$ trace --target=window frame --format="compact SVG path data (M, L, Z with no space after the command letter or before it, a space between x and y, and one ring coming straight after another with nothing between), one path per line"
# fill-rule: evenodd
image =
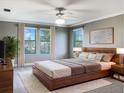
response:
M50 48L51 44L50 46L51 42L51 37L50 39L51 35L50 30L49 28L41 28L39 29L39 34L40 32L39 36L40 42L39 41L40 45L40 54L50 54L50 50L51 46ZM42 30L40 30L41 29L48 30L49 34L49 41L42 40L41 38L41 34ZM45 43L49 44L48 48L48 52L41 52L41 44L42 42ZM44 48L45 50L45 46L44 44Z
M35 32L34 30L35 34L35 40L25 40L25 37L24 40L25 42L28 41L30 42L33 41L35 42L35 49L34 53L26 53L25 51L25 54L36 54L36 42L37 42L36 37L36 33L38 29L37 27L25 26L24 29L25 30L25 28L29 27L30 28L36 28ZM25 35L25 31L24 32ZM25 45L25 44L24 43L24 45Z
M82 29L81 32L83 33L83 27L79 27L81 28L77 28L73 29L73 47L83 47L83 36L82 34L82 40L76 40L77 34L76 36L76 31L79 31L77 30ZM81 43L82 45L80 46L76 46L76 42ZM79 37L79 32L78 35Z

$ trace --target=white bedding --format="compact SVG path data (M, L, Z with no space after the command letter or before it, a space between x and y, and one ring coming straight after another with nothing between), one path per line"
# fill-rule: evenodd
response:
M67 66L57 63L53 62L49 60L50 61L39 61L35 62L35 66L39 69L45 73L49 76L53 78L57 78L69 76L71 75L71 68ZM101 70L108 70L112 67L110 66L116 63L113 62L97 62L100 63L101 67Z
M112 62L98 62L101 66L101 70L107 70L111 69L111 65L114 65L116 63Z
M53 78L57 78L69 76L71 75L71 68L70 68L67 66L53 62L49 60L47 61L39 61L35 62L35 66L42 71L48 75Z

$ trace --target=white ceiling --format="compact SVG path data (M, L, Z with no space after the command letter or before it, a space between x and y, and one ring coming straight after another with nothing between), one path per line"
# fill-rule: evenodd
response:
M56 16L55 16L57 12L55 9L57 7L63 7L67 9L67 10L64 11L65 15L65 16L69 16L66 18L66 24L64 25L75 25L83 23L85 23L97 20L97 19L101 19L117 15L122 14L124 13L124 0L0 0L0 20L3 21L11 21L22 22L33 23L50 24L55 24ZM11 12L9 13L3 11L4 8L8 8L11 9Z

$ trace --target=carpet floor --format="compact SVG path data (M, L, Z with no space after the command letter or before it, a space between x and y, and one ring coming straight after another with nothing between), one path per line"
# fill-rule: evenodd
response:
M79 84L67 87L52 91L49 91L36 77L32 74L32 70L30 69L31 70L22 71L18 71L18 73L24 85L28 92L29 93L82 93L87 92L93 90L95 90L99 88L105 87L112 84L113 83L109 81L104 79L105 78L101 79L95 80Z

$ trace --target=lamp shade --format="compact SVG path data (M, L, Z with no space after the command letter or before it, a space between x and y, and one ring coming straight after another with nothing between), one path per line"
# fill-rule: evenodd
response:
M73 48L73 51L78 51L76 52L83 50L80 48Z
M124 54L124 48L118 48L116 49L117 53L118 54Z

